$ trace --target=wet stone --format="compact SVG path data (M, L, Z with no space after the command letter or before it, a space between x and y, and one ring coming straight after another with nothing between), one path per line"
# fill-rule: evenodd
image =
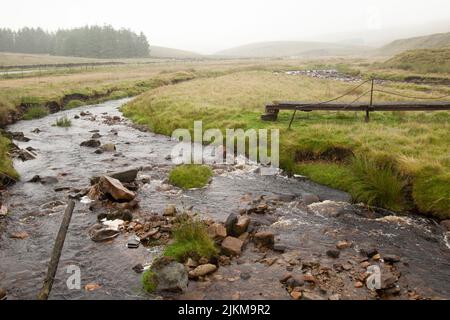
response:
M79 145L83 147L95 148L99 147L101 144L99 140L93 139L89 139L91 140L84 141Z
M340 251L332 249L333 250L330 250L326 251L327 256L331 258L335 259L339 258L340 254Z

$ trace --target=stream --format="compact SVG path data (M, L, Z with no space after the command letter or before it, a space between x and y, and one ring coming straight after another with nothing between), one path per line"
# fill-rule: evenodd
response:
M8 292L8 299L35 299L42 286L55 238L59 228L70 188L86 188L92 176L142 167L139 175L149 177L150 181L136 192L140 207L133 216L143 217L153 212L161 213L168 204L174 204L179 208L190 208L204 216L224 223L229 214L247 208L257 199L265 199L273 209L273 213L256 216L262 229L274 232L277 245L284 247L281 251L260 252L250 244L239 259L234 259L229 266L221 266L215 274L205 281L191 281L187 292L172 299L290 299L289 294L279 280L288 269L300 270L306 266L316 264L331 274L314 292L325 298L337 293L344 299L370 299L374 297L367 288L355 288L354 279L360 271L361 250L376 249L382 255L397 255L402 259L394 266L399 275L398 286L402 291L391 298L408 298L408 294L414 293L426 298L450 298L450 253L445 234L436 222L420 217L368 212L363 206L346 204L350 199L348 194L319 185L300 177L288 177L284 175L262 176L255 165L224 167L216 166L211 184L202 189L185 191L174 188L164 188L172 162L166 159L175 143L167 137L135 129L131 122L123 118L118 108L129 100L125 99L60 112L41 119L19 122L8 127L9 131L24 133L31 140L27 142L14 142L21 148L32 147L37 155L36 159L25 161L15 160L15 166L22 180L9 188L5 198L9 212L4 230L0 235L0 286ZM137 264L149 264L161 251L161 247L127 249L128 234L122 234L111 241L102 243L92 242L87 230L98 221L96 214L90 211L88 205L77 200L50 298L55 299L153 299L159 297L143 292L140 275L131 269ZM94 130L98 130L101 143L114 143L117 149L115 153L96 154L92 148L81 147L80 143L91 138ZM70 265L79 266L81 274L81 289L69 289L65 283L70 275L67 271ZM336 243L341 240L351 241L352 247L342 251L338 259L326 255L327 250L336 249ZM307 205L301 201L305 194L316 194L323 203ZM70 118L73 126L66 128L52 126L62 115ZM36 175L53 178L44 184L27 182ZM88 282L101 285L97 290L88 291L83 288ZM24 239L14 239L9 235L24 231L29 235ZM350 266L344 271L335 272L337 263ZM303 261L300 265L286 262L293 258ZM83 112L89 111L90 115L73 118ZM48 204L55 201L61 201L59 207ZM109 121L113 116L120 117L120 121Z

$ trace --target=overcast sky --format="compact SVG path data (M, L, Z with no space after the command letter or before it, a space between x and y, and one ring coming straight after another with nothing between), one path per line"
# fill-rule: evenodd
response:
M40 26L48 30L98 24L109 24L117 28L129 28L137 32L142 31L146 34L151 44L209 53L234 46L252 42L275 40L304 40L321 39L320 35L339 33L368 32L394 27L425 24L435 21L450 21L450 0L444 0L292 0L162 0L158 1L136 0L2 0L0 15L0 27L19 28L25 26Z

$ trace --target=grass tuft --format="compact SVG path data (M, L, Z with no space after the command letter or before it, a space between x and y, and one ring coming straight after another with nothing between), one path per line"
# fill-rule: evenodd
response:
M64 107L64 109L67 110L79 107L85 105L86 103L80 100L70 100Z
M208 184L209 181L212 176L212 170L208 166L202 165L188 164L190 165L181 165L173 168L169 174L169 181L171 184L184 189L199 188L203 187Z
M142 276L142 282L144 290L150 293L154 292L156 290L157 286L157 279L155 273L150 269L149 269L145 271Z
M182 217L180 223L173 232L174 242L165 248L164 255L170 257L172 257L181 262L185 261L189 257L199 258L202 257L210 258L218 253L218 251L213 241L209 236L205 225L202 221Z
M54 126L63 127L70 127L72 124L70 119L65 116L61 118L59 118L57 119L54 125Z
M404 190L406 185L406 180L398 174L392 165L388 162L381 164L370 158L361 156L355 158L351 166L352 171L354 175L354 181L350 188L355 201L361 201L371 205L387 208L396 211L407 210Z

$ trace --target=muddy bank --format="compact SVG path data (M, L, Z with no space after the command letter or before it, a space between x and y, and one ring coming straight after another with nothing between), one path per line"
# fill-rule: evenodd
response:
M110 213L110 208L103 206L96 207L84 201L77 201L51 296L52 299L153 299L161 295L165 298L224 299L292 299L300 291L303 299L374 299L383 297L373 294L366 286L364 276L367 265L379 265L383 272L392 276L395 290L385 297L391 299L450 298L450 254L443 229L431 220L412 216L398 217L387 212L377 213L367 211L364 207L348 204L349 195L300 178L289 178L283 175L261 176L257 167L252 165L216 166L211 184L202 189L183 191L167 184L168 172L173 165L167 157L175 143L166 137L135 129L117 110L127 99L65 111L40 119L16 123L7 129L14 132L24 132L29 141L15 141L21 149L32 148L37 157L28 161L15 160L15 166L23 179L8 190L6 201L9 213L2 219L6 227L0 238L0 286L7 291L8 299L34 299L42 284L52 247L68 197L90 186L90 177L141 167L137 177L140 182L135 191L139 206L130 210L133 218L119 234L107 242L94 242L89 232L98 220L98 215ZM128 248L129 241L139 232L138 225L150 225L156 216L162 219L166 207L172 204L181 212L187 210L198 213L201 218L224 224L231 213L248 216L255 227L254 232L268 232L273 234L274 246L267 248L258 246L252 233L243 242L241 255L219 265L218 270L195 280L190 280L186 292L177 295L149 294L142 289L141 274L132 269L137 265L148 266L161 254L163 247L139 245L136 249ZM68 268L74 265L81 270L81 289L67 288ZM116 150L98 153L96 148L81 146L83 141L99 140L100 145L114 144ZM73 120L70 128L53 127L56 118L64 115ZM298 277L304 281L302 285L287 280ZM337 249L339 241L346 241L350 245ZM397 256L400 261L388 262L388 256Z

